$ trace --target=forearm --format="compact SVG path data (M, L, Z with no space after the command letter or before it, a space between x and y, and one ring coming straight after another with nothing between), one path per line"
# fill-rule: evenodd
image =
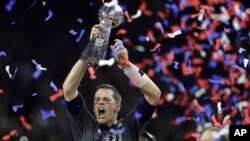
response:
M68 75L65 81L64 80L63 88L64 98L68 101L69 101L76 97L77 95L77 88L79 85L83 76L86 71L88 67L88 63L86 61L79 59L75 64Z
M161 91L160 90L150 78L144 73L138 69L135 65L131 64L125 66L124 72L133 83L134 84L139 88L144 95L145 99L152 105L157 105L157 104L159 100L161 95Z

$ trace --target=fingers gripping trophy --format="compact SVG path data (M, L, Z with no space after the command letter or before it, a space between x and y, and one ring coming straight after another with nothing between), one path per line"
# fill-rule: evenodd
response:
M98 27L100 32L98 36L94 36L90 38L90 40L87 45L83 52L82 57L91 65L97 68L99 60L104 59L106 55L108 46L109 39L111 31L111 29L116 27L120 25L123 19L123 13L122 9L118 4L117 2L109 2L111 3L106 3L99 9L98 14L98 18L100 22L99 27Z

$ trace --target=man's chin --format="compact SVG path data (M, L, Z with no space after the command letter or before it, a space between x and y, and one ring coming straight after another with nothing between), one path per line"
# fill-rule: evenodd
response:
M106 119L98 119L97 121L99 125L106 125L107 123Z

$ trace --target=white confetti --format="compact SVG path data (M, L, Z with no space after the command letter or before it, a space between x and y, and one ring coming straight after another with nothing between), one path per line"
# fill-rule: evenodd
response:
M172 33L170 33L167 35L171 38L175 38L175 36L182 34L181 30L178 30Z
M133 19L136 19L140 17L142 15L142 11L140 9L136 11L138 12L130 17Z
M10 78L12 78L12 76L9 70L10 68L10 66L8 64L5 68L5 69L7 72Z
M118 4L118 0L113 0L110 2L105 2L104 5L108 7L110 7Z
M249 59L244 58L244 67L246 68L249 62Z
M217 103L218 114L221 114L223 112L221 107L222 103L220 102Z
M104 65L112 66L114 64L115 60L114 58L110 58L109 60L100 60L99 62L99 66L106 66Z

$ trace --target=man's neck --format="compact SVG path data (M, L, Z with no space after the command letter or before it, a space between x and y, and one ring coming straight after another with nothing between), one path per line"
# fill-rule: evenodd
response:
M118 124L116 123L118 122L116 118L115 121L110 122L106 124L102 125L101 126L109 128L116 124Z

